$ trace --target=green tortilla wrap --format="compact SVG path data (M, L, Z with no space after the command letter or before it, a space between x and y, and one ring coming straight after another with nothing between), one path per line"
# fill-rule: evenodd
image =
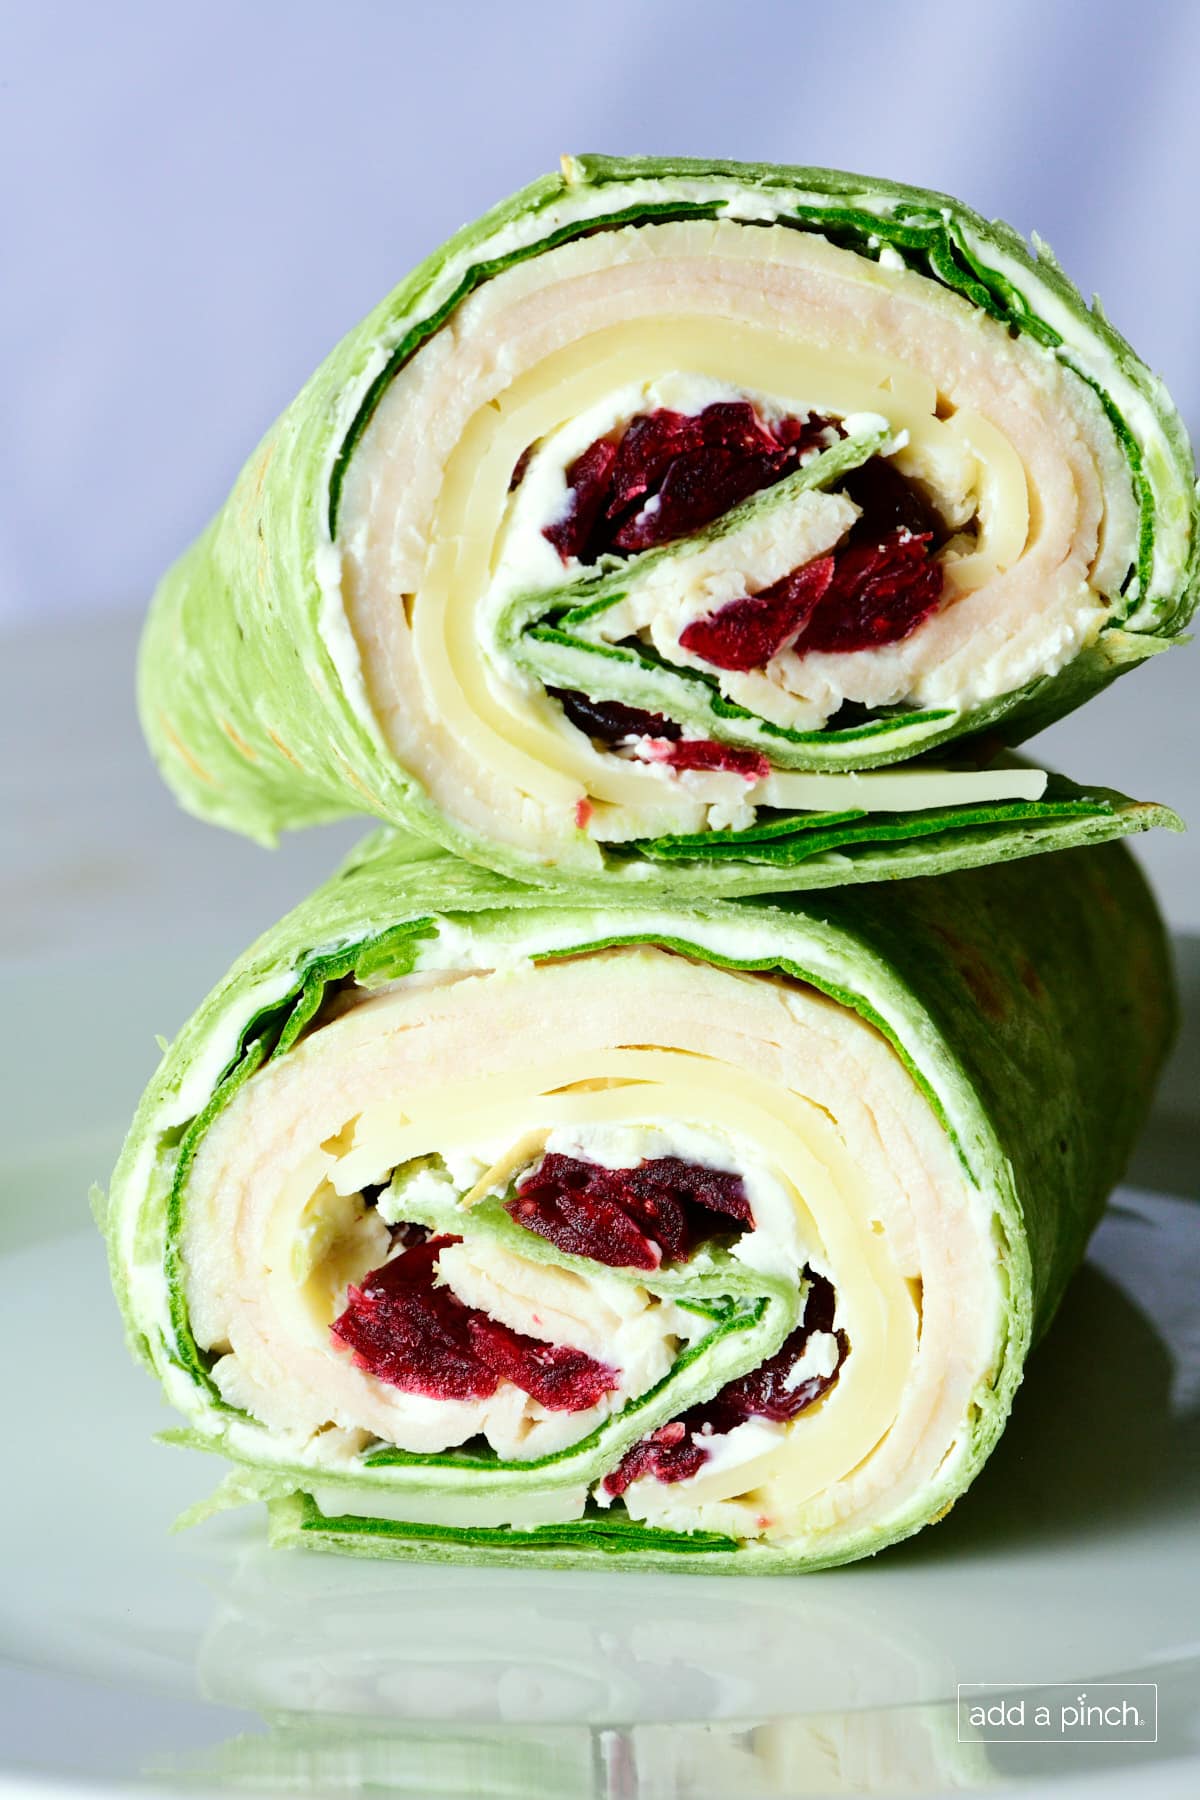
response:
M753 893L925 873L1111 836L1153 821L1110 798L1065 798L1036 771L995 764L996 747L1028 736L1179 636L1197 600L1197 516L1191 450L1165 390L1039 246L937 194L826 171L585 156L531 186L449 240L340 344L261 443L220 515L161 583L145 635L139 685L144 726L161 769L185 807L257 838L347 813L372 813L497 871L588 892Z
M1162 927L1143 879L1123 846L1102 846L918 882L782 900L568 904L384 830L238 962L169 1048L142 1101L115 1174L106 1213L112 1272L132 1344L189 1422L177 1438L234 1460L225 1498L268 1500L273 1538L369 1554L771 1572L828 1566L871 1553L940 1517L970 1483L1002 1430L1030 1345L1047 1326L1142 1122L1171 1026L1171 979Z

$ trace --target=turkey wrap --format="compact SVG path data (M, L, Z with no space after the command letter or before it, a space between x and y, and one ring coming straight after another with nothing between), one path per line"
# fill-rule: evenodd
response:
M349 812L371 812L498 871L598 890L613 881L674 894L754 893L929 872L1115 834L1130 818L1117 803L1066 798L1039 771L995 765L997 742L1023 739L1180 635L1196 600L1197 522L1192 453L1166 391L1049 257L942 195L828 171L584 156L500 205L421 265L334 351L251 457L225 509L161 583L143 639L141 713L155 757L180 800L198 814L259 837Z
M835 1564L869 1554L942 1516L969 1484L1002 1430L1031 1342L1046 1326L1130 1149L1170 1033L1171 987L1162 929L1144 882L1122 845L1102 846L896 886L768 901L564 903L384 831L243 957L166 1052L135 1117L106 1205L112 1272L132 1343L189 1422L175 1437L232 1459L225 1498L268 1501L273 1539L369 1553L778 1572Z

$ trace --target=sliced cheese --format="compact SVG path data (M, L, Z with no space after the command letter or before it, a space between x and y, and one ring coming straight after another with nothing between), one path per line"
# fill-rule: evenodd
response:
M308 1490L322 1516L330 1520L346 1516L374 1518L457 1528L529 1528L581 1518L587 1501L587 1487L551 1488L545 1492L487 1498L479 1495L407 1495L398 1501L379 1490L346 1484L314 1483Z
M914 812L952 805L1011 800L1037 801L1044 794L1049 776L1043 770L1014 768L991 771L889 770L835 775L776 772L747 790L752 803L790 810L838 811L858 807L874 812Z
M961 410L945 424L946 435L961 442L974 457L977 470L977 514L979 531L976 549L972 553L947 560L946 568L956 590L962 592L979 586L1016 562L1028 544L1030 527L1030 504L1025 469L1007 437L981 415Z

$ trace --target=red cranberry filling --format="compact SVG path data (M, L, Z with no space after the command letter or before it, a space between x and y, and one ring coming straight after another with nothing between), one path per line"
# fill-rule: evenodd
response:
M820 414L765 423L749 402L722 402L689 416L666 409L634 418L618 441L599 438L566 471L570 499L564 516L543 531L562 557L593 563L604 553L629 554L671 541L710 523L741 501L793 472L806 452L823 447L842 428ZM938 607L943 591L943 569L931 557L944 536L940 519L912 483L879 457L845 476L839 487L862 509L844 544L756 594L732 601L707 618L694 621L680 635L681 646L716 667L742 672L761 667L783 649L797 646L803 651L856 651L901 641ZM575 720L593 736L616 742L620 713L636 711L603 704L590 725Z
M901 641L938 607L943 590L943 569L930 555L944 535L939 518L914 486L883 460L876 458L846 476L840 488L862 509L844 543L830 555L818 558L759 593L730 602L708 617L694 621L680 635L680 646L717 667L740 672L758 668L785 649L795 647L802 651L855 651Z
M937 512L925 499L918 488L886 459L876 457L846 474L837 487L860 508L860 514L848 534L848 543L878 543L893 533L939 538L945 535L941 519Z
M939 607L944 579L942 564L930 560L930 535L908 536L900 532L878 544L852 544L838 552L833 580L799 639L800 651L857 651L902 641Z
M505 1208L517 1223L543 1236L561 1250L615 1267L655 1269L664 1261L686 1260L704 1238L729 1228L730 1220L753 1229L754 1221L741 1176L670 1157L650 1159L633 1168L616 1170L569 1156L549 1154L534 1171L522 1179Z
M671 1483L687 1479L698 1472L708 1458L708 1450L692 1438L686 1415L664 1425L630 1448L615 1469L606 1476L603 1483L604 1490L614 1498L620 1497L634 1481L643 1476L652 1475L661 1482Z
M835 557L825 555L794 571L758 594L731 601L710 616L693 621L680 634L680 644L685 650L721 669L743 671L758 669L801 636L834 578Z
M673 720L616 702L598 702L577 691L548 688L546 692L559 701L568 720L593 739L613 746L631 738L639 741L638 754L646 760L661 761L676 769L719 770L737 773L750 783L766 777L770 772L770 761L758 752L742 750L709 740L681 740L681 727Z
M606 1492L617 1498L640 1476L651 1475L663 1482L677 1482L697 1473L709 1456L704 1437L729 1432L752 1417L762 1417L775 1422L787 1422L798 1416L833 1386L850 1347L844 1331L836 1333L838 1353L835 1369L828 1375L813 1375L791 1387L787 1380L813 1332L830 1332L835 1315L836 1298L829 1280L806 1271L810 1281L803 1323L788 1336L780 1350L757 1368L727 1384L711 1400L697 1404L632 1447L602 1483Z
M639 753L648 760L663 762L677 770L719 771L735 773L751 784L766 777L772 772L769 759L760 752L732 747L710 740L684 740L672 743L664 740L648 739L639 748Z
M441 1399L480 1399L494 1395L502 1379L510 1380L549 1410L576 1411L589 1408L618 1386L617 1372L575 1349L548 1345L517 1332L460 1301L448 1287L434 1285L439 1253L460 1239L445 1235L412 1244L348 1291L346 1308L330 1329L354 1353L355 1365L400 1390Z
M568 720L580 730L592 738L608 744L616 744L629 737L648 737L660 739L675 739L681 735L681 726L665 717L612 701L595 701L579 691L548 688L547 693L559 701Z
M824 447L841 428L819 414L764 423L750 402L717 402L690 416L665 409L634 417L617 443L600 437L566 470L570 499L564 516L543 530L564 561L574 557L589 565L605 553L632 554L696 531L762 489L771 486L796 469L806 452Z

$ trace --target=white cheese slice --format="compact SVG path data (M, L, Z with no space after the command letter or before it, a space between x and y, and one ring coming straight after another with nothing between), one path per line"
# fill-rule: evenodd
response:
M435 1496L415 1495L398 1500L377 1489L316 1483L308 1490L322 1516L333 1519L348 1515L454 1527L534 1528L540 1525L576 1520L583 1514L587 1498L586 1487L549 1489L545 1493L495 1499L447 1494Z
M790 810L843 810L860 807L873 812L907 812L928 810L943 806L1010 800L1036 801L1045 793L1048 777L1044 770L1012 768L990 771L888 770L836 775L776 772L752 787L749 796L754 803Z

